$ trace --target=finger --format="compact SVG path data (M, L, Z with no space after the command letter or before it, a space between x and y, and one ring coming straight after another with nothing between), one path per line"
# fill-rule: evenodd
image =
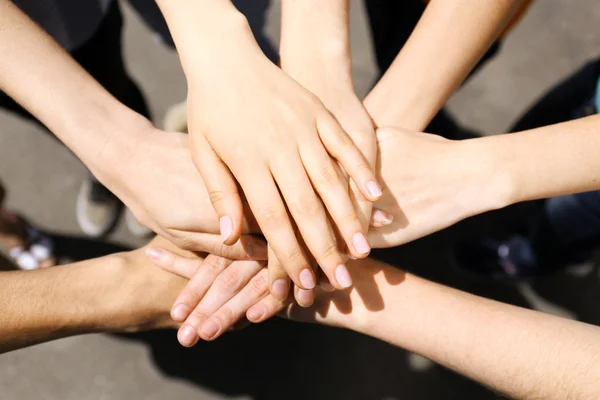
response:
M202 324L199 334L202 339L207 340L213 340L217 338L222 334L232 328L240 318L244 317L247 310L252 306L264 298L269 294L268 275L268 271L263 268L258 272L242 290L213 314L207 321Z
M267 178L259 180L263 184L244 187L244 191L249 204L261 229L276 257L295 284L306 289L314 288L316 284L315 276L296 236L287 212L277 188L271 176ZM254 181L258 177L252 177Z
M182 249L191 251L207 253L235 260L266 260L268 255L266 243L262 238L251 235L242 235L240 239L232 245L228 245L224 244L221 236L207 233L182 231L171 230L172 234L180 238L174 243Z
M193 309L197 306L220 273L228 267L233 261L228 259L212 255L209 255L205 260L177 298L171 311L171 316L174 321L178 322L182 322L186 320ZM178 338L181 344L187 347L193 346L197 338L197 330L186 324L180 327L178 334ZM189 332L193 331L193 335Z
M317 120L317 127L322 143L329 154L336 159L347 172L360 189L361 193L368 199L373 202L378 200L382 195L382 191L381 187L377 181L374 171L370 168L368 163L362 153L356 146L352 140L341 127L332 115Z
M271 318L281 311L286 305L292 301L291 298L283 302L278 300L271 295L268 295L257 303L249 308L246 314L248 320L253 323L259 323Z
M342 178L342 173L332 159L322 147L320 142L315 140L310 149L300 151L301 158L313 186L317 191L353 256L357 258L364 258L370 253L370 247L363 231L363 227L349 193L348 184ZM347 287L348 282L339 282L341 287Z
M208 291L199 303L186 319L185 324L194 328L201 337L211 337L207 332L212 330L214 326L210 326L205 329L203 325L209 318L229 301L237 295L264 266L260 263L252 261L240 261L234 263L221 273L213 283Z
M316 194L306 173L299 157L285 157L285 161L279 159L273 166L273 174L301 235L306 245L321 268L336 287L343 288L352 283L344 279L350 274L344 275L345 266L333 233L329 224L327 215L321 201ZM314 288L314 286L309 288L297 285L306 290ZM292 280L296 281L292 275Z
M155 265L166 271L187 279L190 279L202 264L203 260L199 258L193 259L189 259L175 254L169 251L155 247L147 247L145 253Z
M210 145L202 135L195 135L193 138L192 156L193 160L205 183L212 204L219 219L222 242L228 245L232 245L239 239L242 232L243 208L236 181L226 165L222 161L214 151Z
M393 221L393 215L382 210L374 208L371 215L370 227L375 228L379 228L390 225Z
M314 302L316 293L315 289L307 290L302 289L295 286L294 291L294 296L298 305L305 308L311 306Z
M283 301L288 297L290 285L290 280L287 273L277 258L271 247L269 245L268 252L268 273L270 293L278 300Z

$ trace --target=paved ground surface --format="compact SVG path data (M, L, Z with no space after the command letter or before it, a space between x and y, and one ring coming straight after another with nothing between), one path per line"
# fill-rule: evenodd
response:
M275 322L230 335L214 344L202 344L192 351L185 351L177 347L171 332L124 338L99 335L67 339L0 356L0 398L29 400L138 399L217 399L221 398L292 399L494 399L490 392L437 366L382 343L350 333L324 328ZM482 69L450 102L450 108L464 123L485 133L503 132L527 106L547 88L590 58L600 53L597 31L600 9L594 0L579 0L576 5L567 0L544 0L537 3L505 44L498 57ZM9 204L45 227L64 236L62 243L67 252L91 254L104 248L100 245L82 240L74 218L75 197L86 171L71 154L37 128L7 115L0 114L0 174L10 191ZM584 278L564 274L536 284L517 288L470 282L455 274L444 259L448 246L457 239L498 232L521 218L519 211L510 210L466 221L451 229L382 256L426 276L476 293L521 305L534 307L600 324L600 295L597 272ZM156 116L161 117L169 105L185 97L185 83L174 54L153 42L147 30L128 13L126 33L127 60L132 72L144 88ZM363 11L358 1L354 1L353 28L356 79L359 91L364 94L376 75ZM109 239L115 243L131 246L137 243L121 228ZM275 38L278 28L276 3L266 27ZM267 342L271 340L278 346L286 346L286 351L268 351Z

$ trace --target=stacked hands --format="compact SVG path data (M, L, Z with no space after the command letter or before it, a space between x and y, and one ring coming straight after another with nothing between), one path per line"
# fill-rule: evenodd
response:
M146 253L157 266L190 280L172 306L171 317L181 325L177 336L183 346L193 346L199 339L212 340L228 330L240 319L245 317L252 322L261 322L275 315L291 303L294 297L299 306L308 307L312 305L316 294L346 288L322 273L317 287L317 272L312 264L306 264L316 282L309 287L296 285L292 296L278 291L273 277L272 267L280 268L280 263L273 263L271 246L255 235L261 232L247 210L239 225L243 226L241 239L231 246L224 245L216 233L184 233L172 230L164 230L175 245L163 239L157 239L146 249ZM450 141L437 136L392 128L377 130L378 157L377 180L385 184L382 197L375 203L366 240L375 248L394 247L443 228L480 211L474 210L469 202L475 196L481 200L481 211L503 206L505 201L498 191L488 194L482 189L484 181L491 179L494 164L484 157L478 144L486 141ZM197 204L204 204L198 215L196 206L178 209L177 217L186 220L184 213L189 213L190 230L194 226L202 226L210 232L217 232L219 227L218 219L209 204L208 193L198 191ZM182 204L181 198L195 191L174 186L164 193L173 196ZM188 143L186 135L158 133L173 139L185 147ZM161 170L166 174L172 174L167 168L176 168L182 157L176 157ZM396 168L397 158L403 159L407 168ZM197 174L192 165L187 172L191 175ZM181 246L196 252L183 251ZM357 258L365 257L366 253L359 254ZM164 201L177 201L164 197Z
M479 154L467 144L401 129L377 129L368 111L356 95L352 82L349 43L345 29L331 29L342 37L330 41L342 46L313 46L307 35L321 35L314 28L306 32L289 17L282 31L281 69L267 60L249 34L232 21L234 33L229 35L242 49L234 54L213 47L215 43L173 32L189 87L188 100L189 135L159 132L148 125L143 135L145 145L129 155L133 171L108 178L105 183L132 209L140 221L182 249L207 254L205 258L179 254L154 246L146 251L157 265L191 280L174 303L170 316L181 325L177 338L185 346L193 346L199 338L210 341L229 329L244 314L251 322L261 322L273 316L294 298L299 306L310 307L319 290L330 291L350 288L353 282L346 260L367 258L372 247L391 247L418 238L478 212L472 205L473 196L486 196L478 191L481 174L470 176L471 170L463 167ZM206 54L218 54L220 69L186 49L192 46L211 49ZM283 16L307 11L305 2L284 3ZM158 191L152 186L168 182L168 187ZM164 13L169 20L171 10L165 5ZM501 206L502 198L494 197L492 201ZM397 160L402 160L403 168L396 168Z
M349 257L359 259L367 257L372 247L396 246L443 228L471 215L510 203L510 190L500 194L497 189L507 187L485 139L457 142L409 130L376 128L389 105L388 90L373 90L366 107L356 96L352 80L347 0L322 2L284 1L282 12L281 69L268 60L260 50L245 19L229 1L160 1L160 6L175 40L188 85L188 134L162 132L112 97L44 35L30 51L50 51L48 61L55 69L73 71L60 81L44 70L22 71L28 81L2 80L0 85L27 107L82 159L95 176L131 209L140 222L182 250L208 254L201 266L154 247L149 252L157 263L191 279L172 308L172 319L183 324L178 335L183 345L193 345L199 335L205 339L214 338L246 311L250 321L261 321L275 314L292 296L300 306L309 307L315 299L318 283L323 290L346 289L354 284L346 263ZM457 67L444 91L417 104L431 116L466 73ZM27 59L28 52L15 45L8 52ZM34 98L28 96L36 86L48 85L47 89ZM52 98L53 89L66 95ZM403 126L403 120L393 119L393 125ZM226 316L218 313L228 304ZM426 125L426 118L412 125ZM38 107L38 101L52 106Z

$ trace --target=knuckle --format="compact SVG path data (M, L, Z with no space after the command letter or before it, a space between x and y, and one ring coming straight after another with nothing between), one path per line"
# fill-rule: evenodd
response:
M264 224L269 228L279 228L285 225L285 216L281 213L272 209L268 208L259 213Z
M356 226L360 227L360 222L358 216L358 214L354 211L347 211L340 216L342 224L347 225L351 225L352 227L356 227Z
M305 218L314 219L320 215L322 210L321 204L316 197L310 196L299 196L297 200L293 204L291 207L299 214Z
M288 264L292 264L301 263L304 256L302 251L300 247L296 246L284 256L284 262Z
M220 308L217 314L213 316L220 322L221 326L227 329L228 325L229 325L235 322L235 315L231 308L225 305Z
M328 164L321 166L321 168L319 174L320 184L325 185L330 185L338 182L339 180L338 174L335 170L332 165Z
M323 259L327 259L338 255L338 249L335 243L331 243L324 249L323 250L321 254Z
M210 190L208 194L211 202L211 204L216 205L221 204L229 198L229 193L225 191L221 190Z
M242 280L241 276L237 271L233 270L229 270L222 274L219 280L220 287L224 290L228 292L233 292L237 290L241 286Z
M221 242L217 242L212 244L210 253L214 255L218 256L221 258L229 258L231 253L231 248Z
M211 270L214 272L219 272L225 269L227 265L228 259L227 259L223 257L217 256L215 257L211 257L207 258L205 262L207 269Z
M188 234L177 238L176 243L181 249L185 250L189 250L193 248L194 241L193 243L193 241Z
M197 329L201 323L207 320L210 316L205 310L198 308L196 308L188 319L187 323L193 326Z
M258 297L260 297L267 293L268 287L268 283L266 278L262 275L257 275L251 279L249 283L249 285L254 294Z
M186 289L186 290L184 294L186 302L190 305L196 306L195 305L199 302L200 302L204 295L204 289L199 285L189 285Z

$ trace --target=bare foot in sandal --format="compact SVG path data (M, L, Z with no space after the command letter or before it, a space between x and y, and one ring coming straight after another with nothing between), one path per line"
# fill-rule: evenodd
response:
M56 259L53 253L54 247L52 239L43 234L31 225L23 218L0 207L0 244L8 250L11 260L21 269L28 270L51 267L56 265Z

